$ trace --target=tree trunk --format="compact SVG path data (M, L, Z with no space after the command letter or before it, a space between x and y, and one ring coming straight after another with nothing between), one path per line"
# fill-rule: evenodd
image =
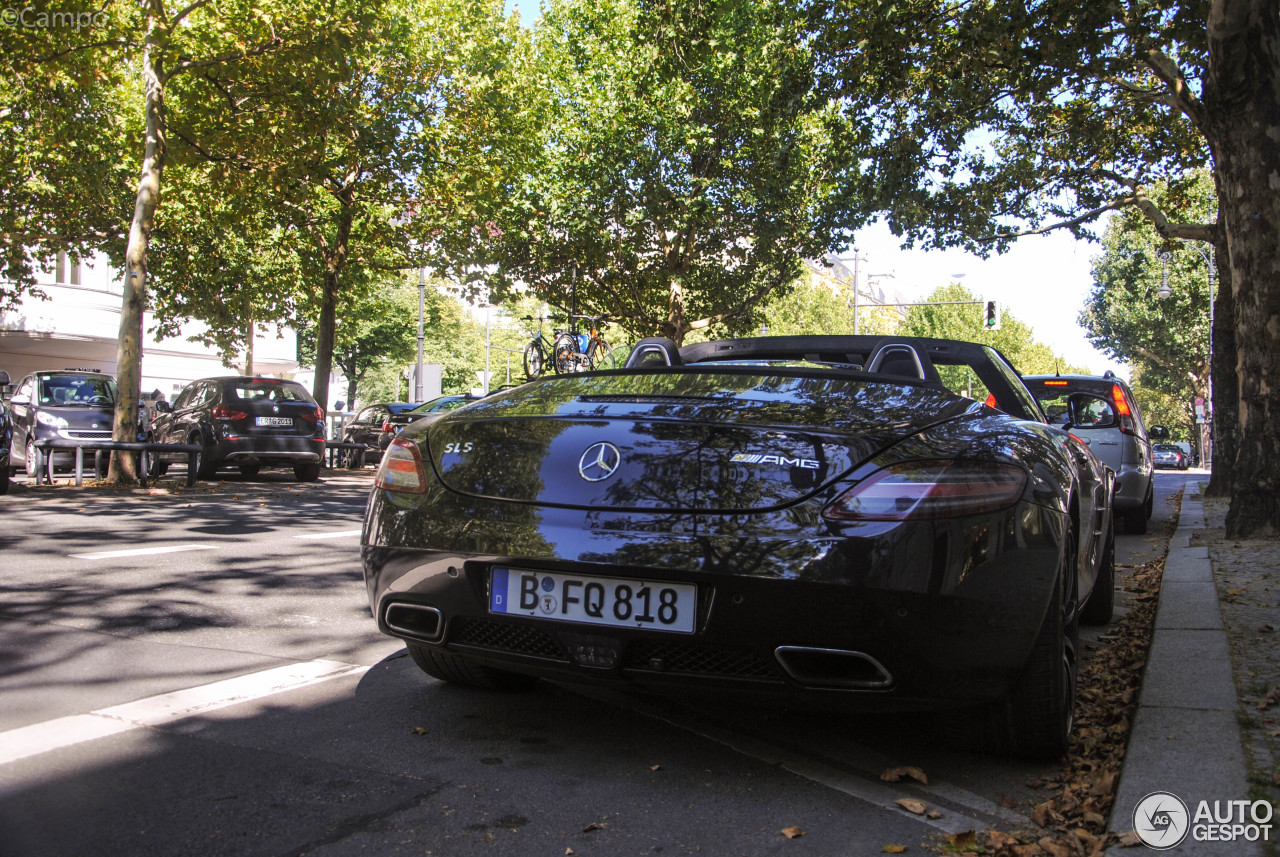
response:
M1230 506L1226 523L1227 536L1236 538L1272 536L1280 532L1280 396L1280 250L1280 114L1280 9L1273 0L1213 0L1209 18L1209 72L1205 93L1207 137L1214 154L1222 217L1226 227L1237 352L1239 439L1234 451L1225 450L1233 460Z
M163 78L158 59L159 50L158 13L153 4L148 4L148 25L142 65L146 83L145 100L146 135L143 165L128 240L116 364L117 398L113 424L112 439L119 442L138 441L138 406L140 401L143 318L147 300L147 254L156 211L159 205L161 181L166 155ZM138 480L134 454L112 452L108 480L117 484L131 484Z
M327 412L330 378L332 372L336 326L336 306L341 274L347 264L349 240L354 218L354 212L349 194L345 197L339 196L338 200L341 207L335 236L332 245L324 249L326 268L322 289L320 310L316 338L315 373L313 396L321 408Z
M1211 465L1211 477L1205 494L1216 497L1231 497L1235 461L1233 453L1239 448L1239 386L1236 372L1237 350L1235 334L1235 315L1228 252L1224 242L1218 240L1215 244L1215 263L1218 283L1213 318L1211 367L1212 383L1209 457L1202 464Z

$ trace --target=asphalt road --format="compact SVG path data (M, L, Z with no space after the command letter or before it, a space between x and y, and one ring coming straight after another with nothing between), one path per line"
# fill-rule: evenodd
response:
M195 855L659 855L866 855L897 844L915 853L942 834L983 827L1027 825L1031 803L1044 799L1027 782L1056 772L1056 766L961 753L936 740L930 718L866 718L769 711L544 685L532 693L509 695L445 686L420 673L397 642L377 634L369 614L358 562L359 529L369 477L337 473L314 485L245 482L215 496L87 497L69 490L38 499L9 496L0 510L0 857ZM1164 554L1169 502L1188 477L1160 472L1152 536L1119 535L1116 558L1123 569ZM929 783L881 781L883 771L908 764L927 773ZM923 801L936 817L911 814L895 803L903 797Z

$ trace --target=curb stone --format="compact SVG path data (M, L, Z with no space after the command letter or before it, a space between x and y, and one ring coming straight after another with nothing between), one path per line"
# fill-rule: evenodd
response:
M1171 539L1140 697L1111 813L1109 831L1122 835L1135 829L1133 814L1140 801L1151 792L1168 792L1181 798L1193 816L1199 802L1248 799L1249 787L1238 718L1238 703L1229 648L1207 547L1190 547L1191 533L1204 527L1204 510L1199 493L1190 494L1194 483L1186 484L1177 530ZM1262 857L1264 850L1258 841L1200 842L1189 836L1167 853L1179 855L1230 855L1234 857ZM1150 849L1140 844L1137 851L1117 845L1107 850L1108 857L1140 854Z

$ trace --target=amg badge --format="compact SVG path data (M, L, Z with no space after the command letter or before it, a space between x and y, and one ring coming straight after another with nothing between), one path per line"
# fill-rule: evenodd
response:
M732 455L731 462L749 464L773 464L783 467L791 467L809 470L818 470L821 464L816 460L800 458L791 458L779 455L742 453Z

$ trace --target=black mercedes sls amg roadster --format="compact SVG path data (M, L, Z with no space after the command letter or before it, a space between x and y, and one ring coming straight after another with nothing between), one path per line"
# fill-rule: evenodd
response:
M373 614L382 632L404 639L416 664L438 680L512 689L542 678L571 682L629 682L674 692L748 693L790 701L885 710L955 708L975 744L1003 753L1051 757L1063 751L1072 726L1079 622L1105 624L1112 615L1114 550L1111 473L1062 425L1050 426L1015 370L995 349L968 342L898 337L799 336L707 342L678 347L668 339L641 339L623 370L545 377L447 414L415 422L394 440L382 462L369 503L362 542L363 567Z

